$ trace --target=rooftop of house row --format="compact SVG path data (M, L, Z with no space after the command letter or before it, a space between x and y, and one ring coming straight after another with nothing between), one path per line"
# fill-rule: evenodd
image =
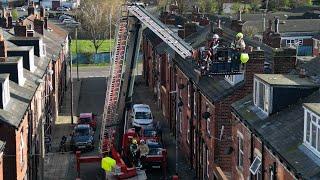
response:
M2 29L3 36L7 44L7 50L29 50L34 48L31 46L18 46L9 41L18 40L24 40L28 41L35 40L42 40L46 47L46 56L40 56L34 55L34 60L35 70L32 72L24 68L23 69L23 76L24 82L20 85L10 80L9 84L10 92L10 99L6 107L0 109L0 121L14 127L18 127L28 107L31 100L38 88L39 84L38 79L42 79L42 78L47 72L48 65L51 60L55 60L60 57L60 52L63 46L62 45L66 43L67 36L67 32L52 24L48 21L48 29L45 29L43 35L36 32L35 31L33 37L19 37L14 35L13 29ZM8 57L5 62L0 62L0 67L2 63L7 63L13 61L22 61L22 57ZM32 24L34 20L34 15L28 17L25 23L28 24Z

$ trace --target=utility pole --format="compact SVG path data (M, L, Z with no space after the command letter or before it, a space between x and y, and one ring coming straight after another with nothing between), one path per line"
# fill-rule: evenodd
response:
M76 27L75 30L76 45L76 56L77 70L77 79L79 82L79 68L78 53L78 27Z
M70 95L71 101L70 103L71 107L70 112L71 120L71 124L74 124L73 117L73 84L72 69L72 59L71 44L72 39L70 35L69 37L69 50L70 66Z

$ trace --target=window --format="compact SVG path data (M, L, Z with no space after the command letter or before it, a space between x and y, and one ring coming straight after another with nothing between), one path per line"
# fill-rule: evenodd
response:
M244 151L243 148L244 147L243 144L243 138L242 134L238 133L238 159L237 166L242 168L243 166Z
M298 46L302 46L303 44L303 39L302 39L296 38L298 39L286 39L286 46L290 46L293 47Z
M182 98L182 89L179 89L179 96L182 100L181 96ZM181 77L180 80L180 84L184 83L183 82ZM179 87L178 85L177 87Z
M189 145L190 143L190 131L188 127L187 132L187 140L186 140Z
M196 92L194 92L193 95L193 101L194 99L193 107L194 111L193 109L194 112L194 115L196 118L197 114L197 103Z
M305 108L304 125L304 144L313 152L318 156L320 157L320 117L311 111L309 109Z
M254 104L258 107L263 111L266 113L269 113L269 109L270 103L269 104L270 98L270 86L259 81L255 79L254 82Z
M262 171L261 167L262 169L261 164L257 172L256 176L256 180L262 180Z
M8 103L10 100L10 92L9 83L9 79L6 79L3 83L2 85L3 89L3 95L2 93L3 103L3 107L5 107Z
M206 123L206 130L209 135L210 135L210 120L211 122L210 118L211 117L207 118ZM210 108L208 107L207 106L206 111L210 113Z
M190 96L190 86L188 83L187 88L188 93L187 91L188 96L188 100L187 102L189 109L190 107L190 100L191 102L190 98L191 94Z
M235 85L240 82L244 80L244 74L242 73L243 74L233 75L225 75L225 80L231 84L231 85Z
M20 135L20 164L23 164L24 162L24 148L25 144L24 141L23 130L21 130Z
M274 162L274 166L273 164L270 168L270 173L269 180L275 180L276 176L275 177L276 171L275 173L276 167L275 168L276 164Z
M256 156L250 167L250 171L253 175L257 175L258 178L259 170L261 175L261 168L260 170L261 162L261 158L258 156Z

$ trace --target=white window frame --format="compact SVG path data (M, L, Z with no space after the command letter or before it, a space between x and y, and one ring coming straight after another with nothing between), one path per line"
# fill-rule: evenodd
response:
M319 116L310 110L304 107L304 137L303 141L304 145L316 155L320 158L320 120L320 116ZM315 136L316 137L315 142L315 147L312 146L313 139L313 133L312 129L313 125L316 129ZM307 138L307 126L309 126L309 141ZM310 121L308 125L307 118L309 114L310 116Z
M8 104L10 100L10 91L9 82L9 78L8 78L3 82L2 86L3 90L2 94L3 106L4 107L6 107L7 103Z
M304 38L286 38L285 40L287 48L288 47L295 47L296 45L301 46L302 46L304 41L303 42Z
M186 140L189 145L190 143L190 131L188 127L187 132L187 140Z
M261 168L261 164L262 160L261 162L261 157L257 155L256 156L254 160L250 166L249 171L250 169L250 172L254 175L258 175L259 169ZM252 169L253 163L254 165L256 161L260 161L259 165L258 166L255 171L253 170Z
M209 135L210 135L211 131L210 130L210 124L211 118L210 117L206 119L206 130ZM211 108L207 107L206 111L210 113L210 109Z
M24 140L23 131L21 131L20 134L20 148L19 146L20 150L20 164L22 165L24 162L24 156L23 158L24 154L24 145L25 147Z
M264 113L269 114L271 111L271 96L272 98L271 86L255 78L254 81L254 88L253 99L254 105L264 112ZM260 87L261 83L264 87L264 100L263 105L260 105Z
M188 93L187 91L188 97L187 104L190 109L190 84L187 85L187 89Z
M274 180L275 176L274 169L273 168L270 172L270 175L269 180Z
M244 145L244 141L243 136L239 131L237 134L238 141L237 146L238 146L237 149L238 147L237 162L237 166L241 168L243 168L244 154L244 149L243 151ZM240 166L240 154L242 158L242 163ZM240 143L240 139L242 143L242 150L240 144Z

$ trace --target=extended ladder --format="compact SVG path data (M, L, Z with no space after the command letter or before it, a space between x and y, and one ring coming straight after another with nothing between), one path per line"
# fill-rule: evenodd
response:
M118 25L118 29L116 32L116 45L113 58L112 68L110 72L110 78L108 82L108 88L107 90L103 116L102 123L100 138L100 153L103 154L110 151L110 147L112 140L109 138L112 138L118 124L119 124L117 116L117 107L120 94L121 85L121 81L123 73L125 56L126 56L126 51L128 32L128 23L127 19L128 15L126 8L122 7L126 9L121 10L121 17Z

